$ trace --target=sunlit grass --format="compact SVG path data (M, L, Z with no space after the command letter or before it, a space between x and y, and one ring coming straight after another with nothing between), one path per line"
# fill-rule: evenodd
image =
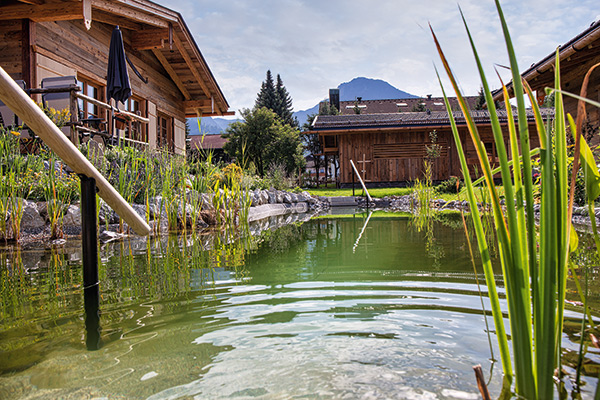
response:
M372 197L381 198L388 196L402 196L411 194L413 192L413 188L407 187L401 188L378 188L368 189L369 193ZM347 197L352 196L352 189L323 188L311 188L306 191L312 195L331 197ZM355 196L364 196L362 189L355 189Z

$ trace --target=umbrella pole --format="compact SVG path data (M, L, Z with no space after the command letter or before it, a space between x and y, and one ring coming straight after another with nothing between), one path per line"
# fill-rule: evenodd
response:
M97 189L95 179L87 176L83 174L79 174L81 182L81 206L82 228L82 252L84 292L85 324L87 333L86 342L88 350L98 350L100 347L100 324L99 301L98 258L97 227L96 202L96 195Z

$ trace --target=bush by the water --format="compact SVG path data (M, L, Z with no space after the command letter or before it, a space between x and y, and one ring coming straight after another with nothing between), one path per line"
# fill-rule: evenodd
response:
M447 193L454 194L459 193L463 186L463 182L458 178L452 175L450 178L442 182L436 186L436 192L443 194L443 193Z

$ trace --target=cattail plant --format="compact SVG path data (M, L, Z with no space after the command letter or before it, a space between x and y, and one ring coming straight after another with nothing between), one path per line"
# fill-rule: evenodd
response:
M567 171L568 167L565 118L560 83L559 53L556 52L554 125L546 127L536 102L530 101L536 120L536 133L540 141L541 175L541 201L539 235L535 227L533 185L531 162L530 135L525 107L526 91L521 80L512 43L503 13L498 0L496 4L508 53L517 108L516 121L512 114L512 108L507 101L508 126L510 152L515 160L521 154L523 162L510 163L495 105L481 63L466 22L464 23L480 76L485 95L498 155L506 203L502 206L499 193L494 184L492 169L486 151L468 107L437 38L432 32L442 63L456 94L469 131L469 135L477 153L492 207L507 299L513 355L511 360L507 337L484 233L462 144L448 100L444 95L460 160L489 292L506 384L514 381L517 395L529 399L549 399L554 397L553 383L555 371L561 369L560 350L569 252L577 245L576 235L570 223L570 214ZM503 85L504 96L508 99L508 92Z

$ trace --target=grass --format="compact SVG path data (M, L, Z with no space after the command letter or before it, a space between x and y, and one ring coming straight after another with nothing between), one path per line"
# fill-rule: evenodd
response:
M378 188L368 189L371 196L375 198L381 198L387 196L402 196L410 194L413 192L413 188ZM306 191L312 195L331 197L348 197L352 196L352 189L323 188L311 188ZM364 196L362 189L355 189L355 196Z
M369 189L369 192L373 198L382 198L386 196L403 196L412 194L416 190L412 187L404 187L402 188L377 188ZM320 188L317 189L313 188L306 191L312 195L331 197L348 197L352 196L352 189ZM434 191L432 198L435 199L442 199L446 201L466 200L466 193L461 192L457 194L447 193L439 193ZM481 202L485 197L487 189L484 187L474 187L474 193L477 199ZM501 197L504 196L504 188L500 185L496 187L498 192ZM355 190L355 195L360 196L364 195L362 190Z

